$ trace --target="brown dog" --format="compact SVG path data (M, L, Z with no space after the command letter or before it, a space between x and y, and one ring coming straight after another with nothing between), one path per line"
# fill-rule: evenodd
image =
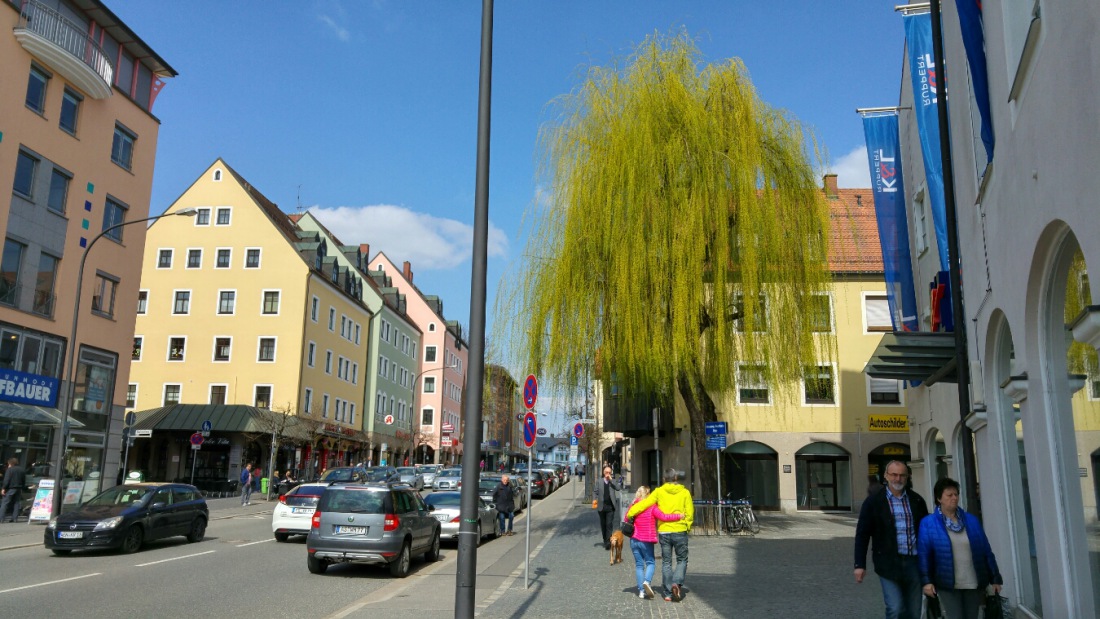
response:
M617 530L610 536L610 561L609 565L613 565L619 562L622 562L622 553L624 542L624 536L622 532Z

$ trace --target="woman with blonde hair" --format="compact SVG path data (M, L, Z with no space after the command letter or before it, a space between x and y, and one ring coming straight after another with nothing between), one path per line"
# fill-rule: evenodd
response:
M655 595L651 586L650 582L655 572L655 545L658 541L657 520L666 521L677 521L683 518L683 514L665 514L655 504L641 511L632 518L626 518L625 521L633 521L635 529L630 541L631 550L634 556L636 567L636 577L640 599L652 599ZM637 489L632 505L646 498L649 494L649 488L643 485Z

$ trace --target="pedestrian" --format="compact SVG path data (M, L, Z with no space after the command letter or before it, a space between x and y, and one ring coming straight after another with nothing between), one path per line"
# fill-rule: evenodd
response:
M585 472L585 466L583 465L578 465L578 469L577 473L579 480L579 481L583 483Z
M656 596L650 584L655 572L655 545L658 541L657 521L677 521L683 518L683 514L666 514L655 504L638 513L633 519L635 530L630 542L631 550L635 560L636 572L636 578L640 599L651 599ZM645 499L649 494L649 487L641 486L636 491L632 506Z
M11 522L17 522L22 509L22 493L26 485L26 475L24 467L20 466L18 459L12 457L7 461L8 466L4 473L2 483L0 483L0 494L2 498L0 502L0 523L5 521L10 506L12 511L11 516Z
M869 497L874 495L883 489L883 485L879 479L877 475L868 475L868 485L867 496Z
M598 484L595 490L595 499L597 503L597 512L600 519L602 538L605 550L610 550L610 537L615 530L617 515L621 507L621 500L619 496L621 486L612 479L612 470L610 466L606 466L603 470L603 478L602 483Z
M694 510L691 493L683 484L685 473L674 468L667 468L664 474L665 482L646 497L632 506L627 513L627 517L636 517L643 511L656 504L660 511L668 515L679 514L683 517L676 521L660 521L657 526L658 537L662 554L662 584L665 601L681 601L689 556L688 535L693 523ZM674 556L676 565L672 565Z
M252 463L247 463L240 477L240 485L242 490L241 499L241 507L250 505L250 499L252 491L252 484L253 480L252 469Z
M268 498L269 500L279 495L278 489L280 482L279 470L273 470L271 478L269 481L268 492Z
M510 476L505 474L501 477L501 481L494 490L492 497L492 501L498 514L499 524L499 529L502 535L513 536L513 526L515 506L515 495L514 490L510 483ZM507 528L505 528L506 519L507 517Z
M860 511L855 537L855 563L854 574L856 583L863 583L866 571L866 554L870 543L875 572L879 577L882 587L887 619L919 619L921 612L921 590L922 586L917 557L918 552L917 537L919 524L928 514L927 502L916 492L907 488L908 468L904 463L896 460L886 464L886 486L873 496L865 499Z
M934 512L920 521L918 536L918 562L924 596L939 596L943 612L952 619L976 619L984 600L987 586L992 585L994 593L999 594L1003 580L988 540L977 518L963 510L959 505L960 487L958 482L949 478L942 478L936 482L933 493L936 506Z
M485 469L486 464L484 459L483 458L480 462L480 470L483 472Z

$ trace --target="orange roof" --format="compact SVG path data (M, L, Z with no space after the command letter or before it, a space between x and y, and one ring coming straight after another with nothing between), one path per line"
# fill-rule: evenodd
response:
M884 269L871 188L856 188L854 189L836 189L836 196L825 196L830 208L831 228L830 232L831 238L829 258L830 271L835 274L856 273L883 273Z

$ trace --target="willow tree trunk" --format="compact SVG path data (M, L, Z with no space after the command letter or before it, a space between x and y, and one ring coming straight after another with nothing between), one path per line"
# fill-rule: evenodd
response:
M697 468L700 484L693 499L713 499L718 495L716 462L706 448L706 438L705 431L706 423L718 421L715 404L703 385L701 373L683 368L677 375L677 385L686 407L690 422L691 439L694 443L695 459L693 463ZM690 479L685 484L690 488Z

